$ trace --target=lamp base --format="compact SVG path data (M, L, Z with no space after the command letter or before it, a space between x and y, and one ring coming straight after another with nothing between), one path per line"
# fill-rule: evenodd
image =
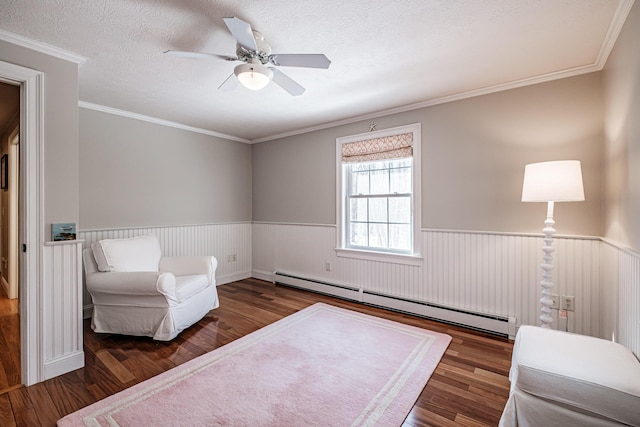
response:
M543 254L543 261L541 266L543 271L542 276L542 280L540 284L542 288L541 292L542 296L540 300L541 306L541 314L539 318L541 322L541 327L546 328L551 328L553 322L552 311L553 302L551 289L553 288L552 276L553 266L553 260L552 253L556 250L552 247L553 239L553 235L556 231L554 228L555 221L553 219L553 201L548 202L547 218L544 223L545 227L543 228L544 238L544 243L542 248Z

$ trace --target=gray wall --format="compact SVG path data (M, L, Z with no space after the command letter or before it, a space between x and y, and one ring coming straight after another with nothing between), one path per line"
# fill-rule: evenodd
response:
M586 202L557 204L555 212L556 226L560 234L601 235L603 230L602 207L603 102L601 72L575 77L492 94L374 119L378 130L418 122L422 124L422 228L518 232L541 232L546 212L546 204L520 202L522 180L525 164L539 161L573 159L582 160ZM366 132L370 120L253 145L253 221L335 224L335 138Z
M77 165L79 161L78 148L78 65L70 62L0 40L0 60L6 62L44 72L44 153L43 157L44 167L44 211L45 237L51 223L62 222L79 222L79 173Z
M605 153L605 192L607 196L605 204L605 236L640 251L640 50L638 43L640 39L640 4L636 3L632 8L604 70L606 148Z
M251 149L249 145L202 134L88 109L80 107L80 225L83 230L96 229L251 221Z
M288 138L256 144L252 146L253 198L253 220L293 223L324 224L335 224L335 188L336 184L335 167L335 142L336 134L334 128Z

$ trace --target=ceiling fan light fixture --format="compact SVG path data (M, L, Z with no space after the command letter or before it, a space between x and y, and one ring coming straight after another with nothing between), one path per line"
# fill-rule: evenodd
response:
M235 66L234 72L241 84L247 88L253 90L259 90L265 87L273 77L273 72L267 67L260 65L262 64L248 63Z

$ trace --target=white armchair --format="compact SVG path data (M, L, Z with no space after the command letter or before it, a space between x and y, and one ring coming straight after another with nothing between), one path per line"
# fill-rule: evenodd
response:
M209 311L220 306L215 282L216 260L213 256L162 257L157 236L148 235L127 239L108 239L93 244L92 248L83 250L83 258L86 277L86 287L93 301L92 329L96 332L152 337L157 340L165 341L173 339L182 331L205 316Z

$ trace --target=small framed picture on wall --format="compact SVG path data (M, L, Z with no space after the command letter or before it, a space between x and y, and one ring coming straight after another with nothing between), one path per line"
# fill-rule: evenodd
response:
M5 154L0 158L0 188L5 191L8 190L8 156L9 155Z

